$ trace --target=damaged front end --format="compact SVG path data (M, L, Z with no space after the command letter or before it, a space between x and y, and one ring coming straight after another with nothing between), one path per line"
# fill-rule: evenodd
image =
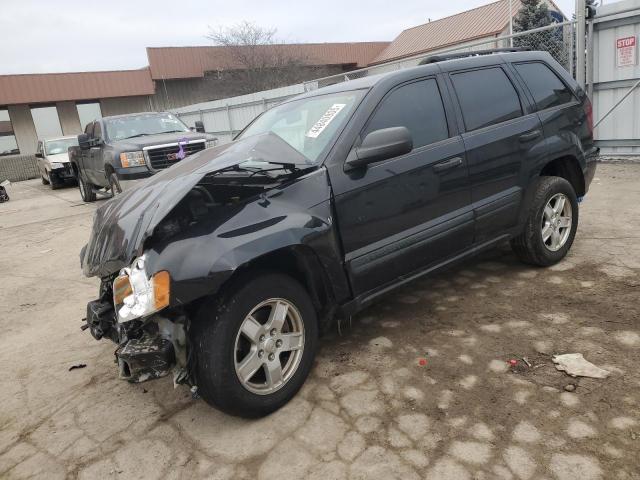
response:
M118 366L120 378L133 383L138 383L166 376L173 371L175 384L184 383L187 379L187 317L170 312L165 316L158 314L149 315L143 318L122 320L122 316L118 314L117 309L128 311L124 304L119 305L115 302L112 287L123 276L118 276L115 280L111 278L103 279L101 286L101 297L88 303L86 322L82 329L88 329L94 338L98 340L106 337L118 345L115 354L115 361ZM126 298L133 297L133 291Z
M341 268L331 220L330 189L325 170L309 162L275 134L264 134L204 151L146 180L140 185L107 202L97 210L89 243L81 253L82 268L86 276L101 277L100 297L88 304L85 328L97 339L108 338L118 345L115 354L121 378L136 383L165 376L173 372L174 384L185 383L193 386L193 371L189 351L189 327L201 300L216 293L238 268L271 251L296 245L317 243L318 254L337 270Z

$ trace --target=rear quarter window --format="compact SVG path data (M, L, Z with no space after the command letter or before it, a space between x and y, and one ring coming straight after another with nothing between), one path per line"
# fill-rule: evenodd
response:
M547 65L537 62L525 63L514 64L515 69L519 74L531 93L536 103L538 111L566 104L575 100L573 93L556 74Z
M516 118L522 116L522 108L518 94L505 72L499 67L494 67L451 74L451 79L459 101L467 132Z

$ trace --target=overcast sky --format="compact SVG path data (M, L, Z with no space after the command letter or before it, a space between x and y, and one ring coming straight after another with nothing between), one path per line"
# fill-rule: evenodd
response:
M219 1L213 0L110 0L102 3L89 0L0 0L0 74L33 73L141 68L147 65L145 46L185 46L210 44L205 37L209 27L231 25L244 20L252 21L262 26L277 28L279 38L288 42L336 42L392 40L404 29L488 3L488 0L448 0L444 1L406 0L325 0L321 2L304 2L252 0ZM574 0L555 0L566 16L573 14Z

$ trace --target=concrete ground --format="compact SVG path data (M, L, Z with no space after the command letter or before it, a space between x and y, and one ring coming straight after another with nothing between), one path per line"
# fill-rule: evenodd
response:
M105 340L98 342L80 328L86 302L96 296L98 281L82 277L77 256L87 238L95 205L82 204L76 187L52 192L34 180L11 186L11 201L0 206L0 360L4 373L0 381L0 478L131 478L386 479L640 479L640 165L600 165L590 193L580 209L580 232L567 260L548 270L519 264L506 246L429 280L418 281L356 317L351 327L322 340L316 366L301 393L286 407L265 419L250 421L229 417L192 398L186 388L173 389L170 378L135 386L118 380L113 357L114 345ZM572 378L554 368L550 354L581 352L588 360L612 372L607 380ZM81 362L87 368L68 370Z

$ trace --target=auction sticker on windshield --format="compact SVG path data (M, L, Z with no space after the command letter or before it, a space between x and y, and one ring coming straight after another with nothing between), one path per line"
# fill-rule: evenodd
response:
M326 128L337 115L347 104L333 104L320 118L311 128L307 133L306 136L310 138L317 138Z

